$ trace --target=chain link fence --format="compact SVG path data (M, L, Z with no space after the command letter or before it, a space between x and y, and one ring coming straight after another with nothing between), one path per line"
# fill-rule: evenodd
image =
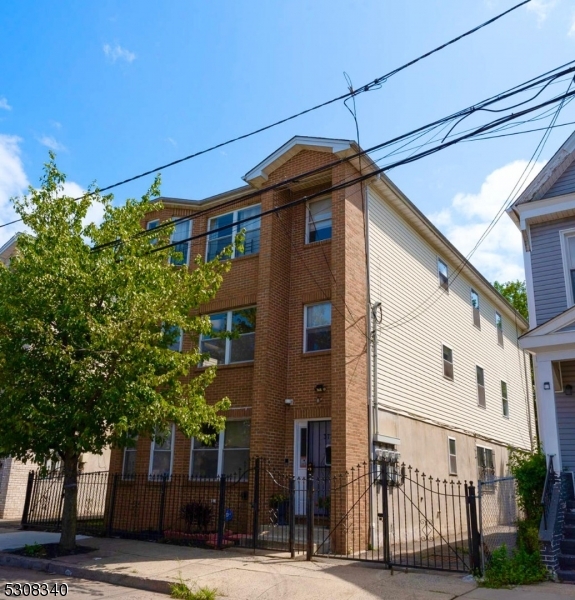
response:
M505 544L510 555L517 545L517 521L523 517L517 503L516 482L514 477L502 477L478 482L479 507L480 515L481 549L482 568L483 572L489 564L493 550Z

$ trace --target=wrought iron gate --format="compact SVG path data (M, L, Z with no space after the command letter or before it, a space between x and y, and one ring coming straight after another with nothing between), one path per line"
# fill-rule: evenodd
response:
M378 561L390 566L434 569L461 572L470 572L479 567L477 518L475 488L472 484L436 479L407 465L386 461L380 461L370 464L359 465L343 476L331 478L331 511L330 528L317 546L316 554L359 560Z

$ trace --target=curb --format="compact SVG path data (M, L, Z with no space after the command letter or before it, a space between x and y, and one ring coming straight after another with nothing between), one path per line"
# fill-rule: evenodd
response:
M12 567L46 572L51 574L102 582L147 591L170 595L170 583L164 580L154 579L132 575L114 573L107 571L90 569L88 568L68 565L60 562L44 559L24 557L0 551L0 566Z

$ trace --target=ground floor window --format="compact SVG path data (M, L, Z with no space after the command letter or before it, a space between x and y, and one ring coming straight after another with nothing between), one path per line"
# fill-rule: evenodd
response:
M494 454L492 449L487 447L477 446L477 458L478 476L478 480L484 482L489 481L494 479L495 475L494 458Z
M172 472L174 440L174 425L172 424L166 432L161 432L156 430L151 444L149 473L150 477L171 476Z
M228 420L225 429L216 435L212 442L204 443L193 437L192 446L190 466L190 476L197 476L209 478L215 478L225 474L240 477L249 469L249 456L251 421L247 420L232 421Z

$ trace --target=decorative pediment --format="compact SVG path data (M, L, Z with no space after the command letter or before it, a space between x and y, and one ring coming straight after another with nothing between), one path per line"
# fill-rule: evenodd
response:
M575 349L575 305L545 323L529 331L519 338L520 347L524 349L535 351L542 348L571 346Z

